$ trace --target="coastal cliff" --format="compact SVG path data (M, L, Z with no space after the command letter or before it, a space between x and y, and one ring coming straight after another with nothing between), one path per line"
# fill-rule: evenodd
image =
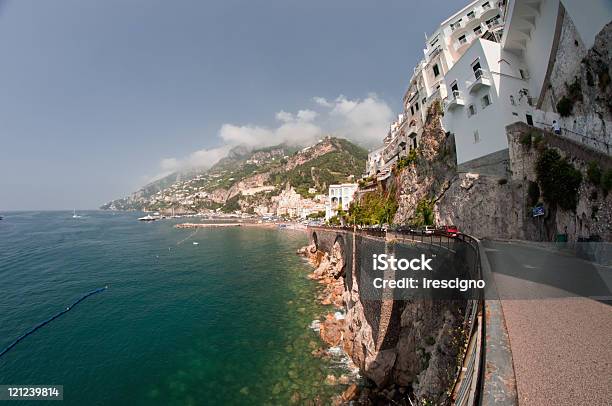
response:
M360 385L351 385L335 400L338 405L354 400L359 404L368 405L393 402L393 404L410 405L409 398L436 404L448 404L465 337L462 327L464 320L465 302L421 300L406 301L392 300L373 301L361 296L360 283L355 272L347 272L341 246L336 241L327 252L319 250L315 245L304 247L298 253L306 256L315 268L310 277L320 282L324 288L319 300L345 313L341 318L330 313L320 321L319 333L323 341L334 347L341 347L359 369L366 382Z

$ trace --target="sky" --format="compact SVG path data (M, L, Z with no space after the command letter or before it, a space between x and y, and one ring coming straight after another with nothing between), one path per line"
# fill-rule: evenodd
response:
M0 1L0 211L23 210L95 209L107 201L127 195L159 176L191 166L210 166L234 145L267 146L285 142L303 145L329 133L351 139L367 148L380 144L393 117L401 111L401 101L415 64L422 58L425 34L433 32L439 23L468 2L461 0L192 0L28 0Z

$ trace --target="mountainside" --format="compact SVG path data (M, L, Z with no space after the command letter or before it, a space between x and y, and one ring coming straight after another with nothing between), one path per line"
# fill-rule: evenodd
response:
M149 184L127 197L104 204L100 209L111 210L137 210L174 211L179 213L221 209L226 212L237 210L252 212L255 207L270 204L273 196L278 196L282 191L292 186L302 198L309 198L320 193L326 193L329 184L346 182L351 175L357 176L361 174L367 158L367 151L346 140L332 137L326 137L315 144L300 150L284 145L280 145L261 149L249 150L243 147L236 147L224 158L207 170L194 170L182 173L175 173Z

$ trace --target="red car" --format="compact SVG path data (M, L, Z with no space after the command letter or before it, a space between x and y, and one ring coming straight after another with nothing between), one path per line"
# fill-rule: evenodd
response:
M445 225L440 228L441 235L442 234L451 237L456 237L459 233L459 231L457 227L453 225Z

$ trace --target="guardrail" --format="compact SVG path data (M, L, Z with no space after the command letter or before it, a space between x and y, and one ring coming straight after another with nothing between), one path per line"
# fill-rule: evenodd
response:
M468 332L462 362L456 374L452 392L453 405L462 406L480 405L484 380L485 340L485 317L483 317L484 297L482 290L477 290L476 299L470 299L470 303L466 308L463 330ZM388 229L382 228L360 228L353 226L317 226L309 228L331 231L337 230L347 232L353 232L379 238L393 238L398 236L421 243L435 245L449 249L458 241L462 243L471 250L475 258L470 277L474 279L484 279L483 274L480 241L473 237L462 233L450 235L439 232L429 233L424 233L406 228L400 227Z

